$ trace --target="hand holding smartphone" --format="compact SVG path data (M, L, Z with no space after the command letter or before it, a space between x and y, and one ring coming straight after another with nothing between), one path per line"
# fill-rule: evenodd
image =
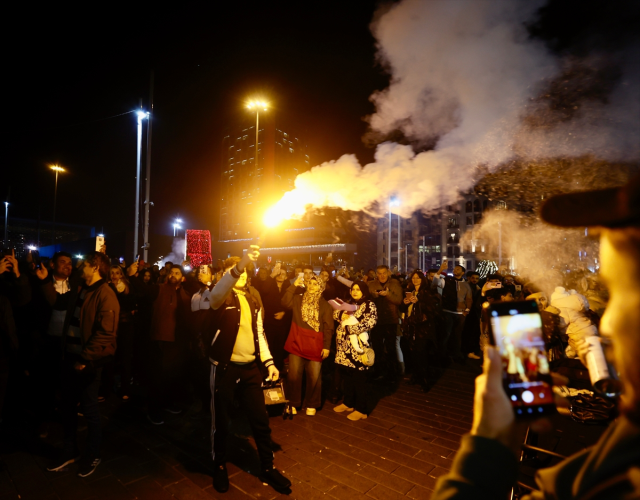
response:
M524 301L522 302L502 302L485 305L485 314L489 315L490 337L491 343L497 347L502 361L502 371L503 387L512 405L516 417L539 417L549 415L556 411L552 387L552 383L542 330L542 320L535 301Z

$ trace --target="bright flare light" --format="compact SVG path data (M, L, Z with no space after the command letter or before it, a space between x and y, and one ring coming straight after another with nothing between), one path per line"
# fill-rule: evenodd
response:
M264 215L263 222L266 227L272 228L280 224L283 220L287 219L287 214L277 205L268 209Z
M37 249L37 247L32 245L29 245L28 248L30 251L36 251Z
M54 166L50 166L50 169L59 172L65 172L65 169L57 165L52 165Z

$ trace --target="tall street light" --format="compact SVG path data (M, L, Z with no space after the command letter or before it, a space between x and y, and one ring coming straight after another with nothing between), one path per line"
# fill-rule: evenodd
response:
M391 236L392 216L391 207L395 206L399 206L399 200L393 197L389 198L389 217L388 240L388 266L391 270ZM398 247L398 265L399 263L399 249Z
M259 109L261 108L265 111L267 111L268 105L265 101L250 101L246 107L251 110L255 110L256 114L256 134L255 167L256 173L257 175L258 163L258 158L259 136Z
M142 136L142 120L148 117L150 113L139 110L137 113L137 142L136 187L135 210L134 241L134 246L133 259L134 261L139 253L139 232L140 190L141 160Z
M53 240L53 244L56 245L56 235L55 222L56 214L57 194L58 176L60 172L65 172L65 169L57 165L50 166L51 170L55 171L55 182L54 195L53 218L52 224Z
M173 224L174 233L173 231L173 235L175 238L178 234L179 236L179 230L183 228L182 227L181 225L183 221L179 218L176 218Z
M5 202L5 219L4 234L3 245L6 250L7 246L8 236L7 237L8 231L8 210L9 202Z

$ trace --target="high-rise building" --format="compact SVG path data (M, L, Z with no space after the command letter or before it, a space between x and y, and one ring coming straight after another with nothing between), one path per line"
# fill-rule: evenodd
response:
M310 168L310 162L306 143L296 132L276 122L271 113L260 114L257 159L256 163L256 122L239 127L235 133L226 136L223 141L219 241L236 241L256 238L260 233L262 217L267 208L274 203L287 191L293 189L296 176Z

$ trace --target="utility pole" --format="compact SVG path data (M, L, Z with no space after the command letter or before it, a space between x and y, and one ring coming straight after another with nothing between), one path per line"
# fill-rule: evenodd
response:
M400 254L401 256L401 217L398 212L397 216L398 220L398 251L397 249L398 257L398 271L400 271L401 265Z
M148 117L147 140L146 167L146 176L145 180L146 184L145 189L145 206L143 246L143 258L145 262L148 262L149 237L149 229L150 207L152 203L150 200L150 188L151 166L151 152L152 130L153 102L154 80L154 72L151 70L150 83L150 90L149 113Z
M137 125L137 139L136 182L135 205L134 243L134 250L132 258L132 261L135 260L139 252L139 214L140 208L139 204L140 192L141 158L142 126L142 99L140 99L140 111L138 112Z

